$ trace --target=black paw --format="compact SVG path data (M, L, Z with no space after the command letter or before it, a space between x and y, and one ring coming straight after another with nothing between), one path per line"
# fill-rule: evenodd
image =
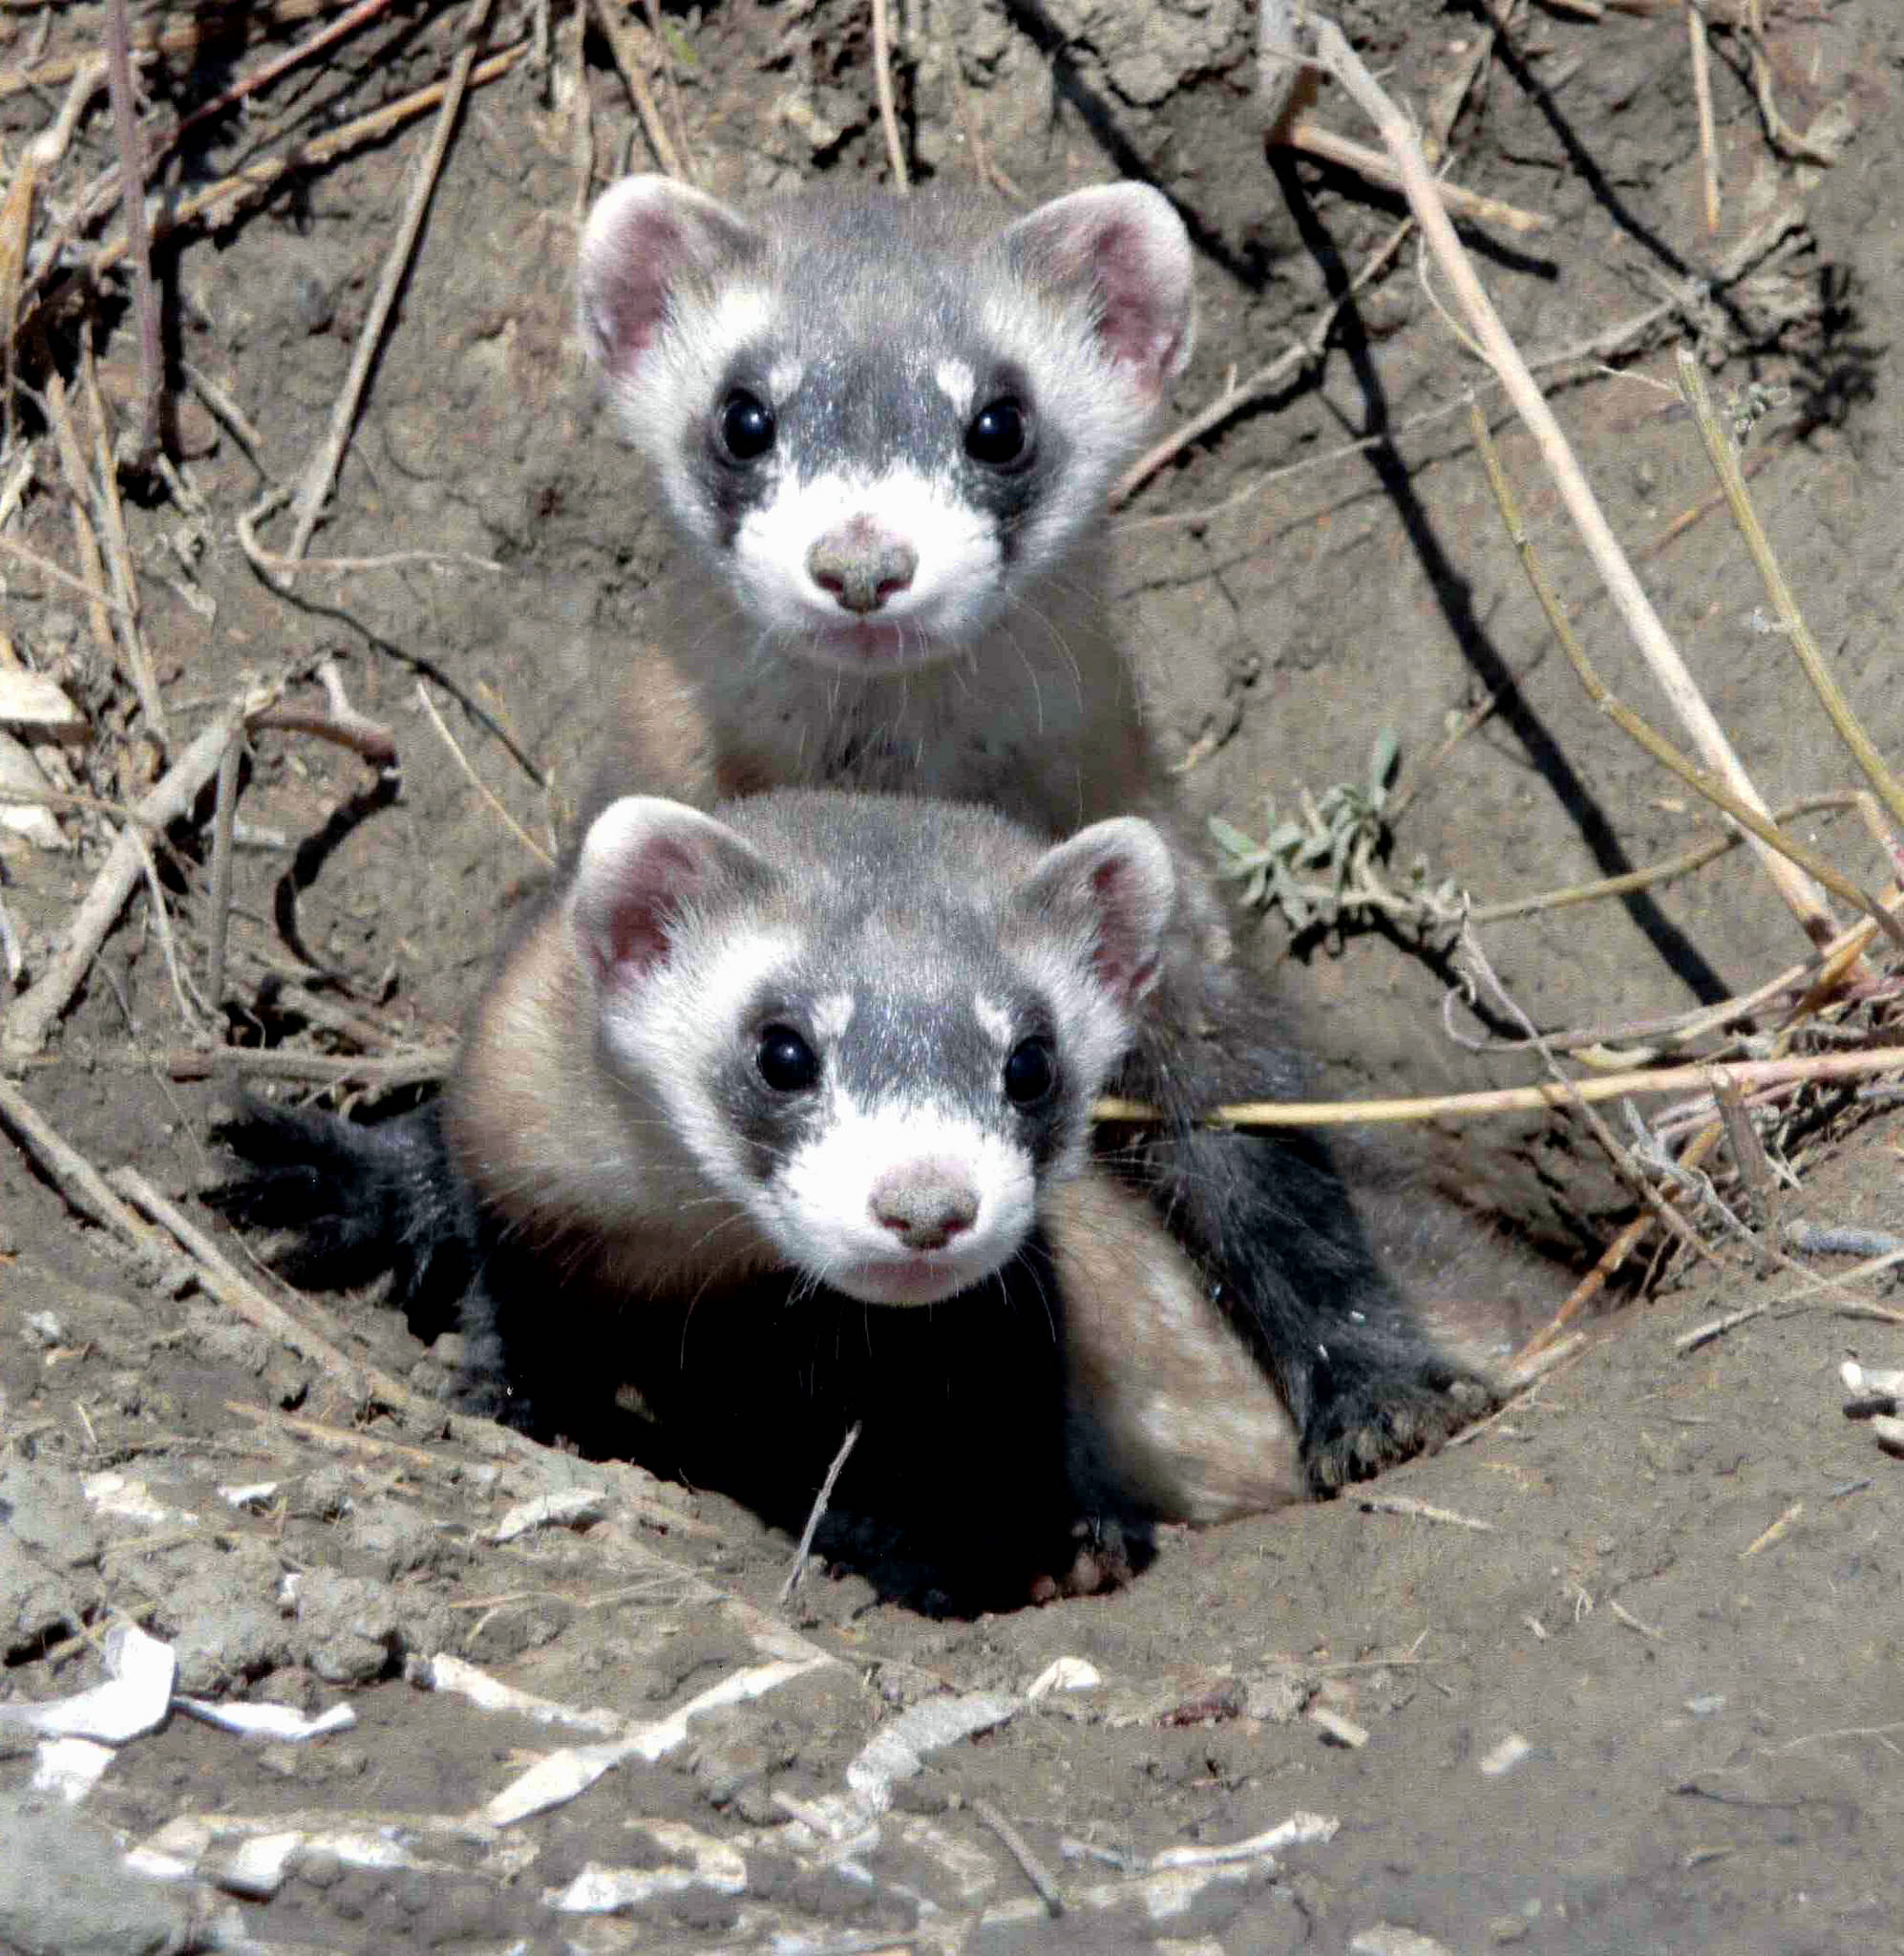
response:
M1152 1549L1146 1533L1134 1528L1129 1531L1114 1518L1104 1517L1079 1520L1071 1526L1068 1541L1047 1560L1051 1565L1033 1574L1027 1589L1028 1601L1040 1605L1063 1599L1106 1594L1127 1586L1151 1558Z
M1437 1362L1407 1373L1368 1377L1318 1402L1303 1435L1302 1456L1313 1491L1325 1497L1410 1458L1437 1451L1453 1433L1498 1404L1498 1393L1484 1375Z

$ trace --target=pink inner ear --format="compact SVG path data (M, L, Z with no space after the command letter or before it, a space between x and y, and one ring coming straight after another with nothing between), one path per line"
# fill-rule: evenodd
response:
M683 903L698 889L704 878L704 864L692 850L673 839L656 838L645 844L624 873L624 881L611 901L603 943L597 953L604 978L641 978L665 962L670 948L670 933Z
M669 293L688 247L685 228L676 219L649 209L641 220L611 239L599 263L588 271L593 324L603 344L604 363L617 377L627 377L640 364L666 322Z
M1140 227L1128 222L1114 222L1099 234L1094 265L1105 306L1098 329L1101 342L1113 360L1138 369L1151 388L1160 387L1181 339L1182 324L1171 316L1172 308L1160 307L1153 267Z
M1141 990L1153 968L1145 932L1132 901L1131 864L1122 858L1112 858L1098 864L1090 875L1090 887L1097 905L1097 927L1094 962L1101 978L1121 1000L1128 1001Z

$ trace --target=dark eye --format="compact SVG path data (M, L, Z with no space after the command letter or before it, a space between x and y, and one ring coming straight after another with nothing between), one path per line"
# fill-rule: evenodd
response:
M793 1094L811 1088L818 1079L821 1062L804 1038L790 1027L772 1024L761 1032L756 1060L758 1073L768 1087L777 1093Z
M1023 458L1027 441L1026 416L1020 403L1007 396L991 401L980 410L966 430L965 446L969 457L988 467L1005 467Z
M1004 1071L1004 1087L1008 1099L1019 1109L1028 1109L1044 1099L1051 1093L1056 1081L1055 1060L1048 1042L1044 1037L1034 1036L1021 1041L1006 1058Z
M772 410L756 396L737 389L729 395L722 409L719 421L720 439L729 457L739 462L751 461L767 453L773 445L777 426Z

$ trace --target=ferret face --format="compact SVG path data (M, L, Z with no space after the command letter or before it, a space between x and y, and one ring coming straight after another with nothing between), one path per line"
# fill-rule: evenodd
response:
M1106 822L1042 857L1027 838L1003 881L982 856L1009 827L979 811L943 811L931 804L814 795L745 804L753 837L674 804L636 798L612 804L585 839L570 907L579 946L597 989L601 1055L626 1106L631 1180L668 1155L677 1201L737 1212L787 1266L866 1304L930 1304L973 1288L1019 1254L1037 1221L1042 1189L1079 1165L1090 1103L1123 1054L1174 894L1167 850L1147 823ZM785 809L821 809L826 826L780 823ZM883 896L867 864L890 869L901 894ZM808 845L790 861L789 835Z
M968 652L977 637L1006 618L1039 630L1038 585L1057 573L1100 514L1112 474L1138 443L1165 387L1188 355L1191 309L1188 244L1180 223L1159 194L1132 184L1073 194L1008 226L956 202L830 195L788 201L752 221L662 178L618 183L598 203L582 240L581 309L583 332L635 441L658 470L670 509L772 648L854 673L900 670Z
M751 971L741 1010L696 1039L691 1086L670 1066L678 1109L695 1108L704 1168L745 1205L787 1264L867 1304L925 1304L951 1297L988 1278L1020 1251L1036 1221L1041 1182L1075 1151L1086 1103L1077 1071L1082 1054L1056 1035L1050 1007L1027 987L998 995L910 995L879 984L815 989L812 950L784 941ZM658 997L663 1022L675 1016Z

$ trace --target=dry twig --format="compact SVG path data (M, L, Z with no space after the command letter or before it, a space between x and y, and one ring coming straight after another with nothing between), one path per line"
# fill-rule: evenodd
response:
M1764 805L1619 545L1554 413L1539 391L1460 244L1410 125L1331 20L1316 19L1320 58L1375 123L1401 175L1407 200L1488 359L1533 435L1563 500L1636 645L1687 728L1706 763L1739 799L1763 814ZM1819 889L1757 835L1752 843L1773 883L1813 941L1822 941L1836 929Z
M847 1430L814 1500L793 1561L776 1599L783 1608L803 1579L814 1536L826 1511L838 1478L861 1435L862 1423L856 1419Z
M1491 487L1519 560L1553 630L1592 701L1641 748L1745 828L1762 855L1785 867L1788 862L1863 911L1904 949L1904 925L1815 851L1788 837L1770 819L1748 779L1742 794L1723 770L1702 768L1678 750L1606 687L1586 654L1565 610L1546 578L1482 414L1474 405L1470 419ZM1799 912L1815 943L1829 941L1836 928L1828 912Z
M876 93L894 189L903 195L909 190L910 183L897 115L891 68L892 56L888 0L872 0L873 57Z
M1834 1083L1904 1071L1904 1046L1885 1046L1862 1052L1623 1072L1573 1082L1565 1089L1550 1083L1428 1096L1347 1101L1271 1101L1236 1103L1213 1109L1208 1117L1211 1125L1245 1129L1387 1124L1538 1111L1570 1105L1575 1095L1591 1103L1653 1093L1710 1093L1715 1079L1728 1080L1747 1093L1770 1086L1800 1083ZM1091 1113L1096 1121L1151 1124L1161 1116L1146 1103L1108 1096L1097 1101Z
M1793 651L1836 731L1893 819L1904 822L1904 784L1893 774L1842 693L1782 571L1746 488L1738 454L1715 413L1697 360L1689 351L1682 347L1677 357L1681 390L1699 425L1712 467Z
M15 1002L7 1015L1 1052L15 1060L38 1052L76 990L96 951L140 875L142 851L131 835L116 839L93 886L69 925L65 944L40 978ZM249 715L276 699L274 687L246 706L221 715L187 746L168 772L138 804L138 815L146 825L162 828L181 817L215 775L229 740Z
M1703 182L1705 221L1708 233L1717 234L1721 221L1720 186L1705 17L1703 0L1687 0L1686 18Z
M1337 134L1303 117L1293 120L1280 138L1283 145L1337 166L1347 168L1388 189L1405 189L1404 174L1378 150ZM1531 211L1436 179L1438 190L1449 210L1463 219L1496 224L1522 235L1551 228L1556 221L1549 215Z
M512 836L545 867L554 869L557 859L522 828L478 775L434 704L423 682L419 680L415 689L418 702L466 779Z
M473 0L463 21L463 44L453 64L430 145L418 164L404 209L354 351L350 368L335 407L324 445L308 468L297 497L289 556L303 557L333 484L357 417L363 391L399 289L406 277L476 60L493 0Z
M138 329L139 381L134 465L143 469L157 447L159 407L164 376L158 299L152 274L150 244L144 202L145 169L140 127L133 81L126 0L107 0L105 14L107 75L120 159L121 200L132 264L135 311Z
M591 7L660 168L669 177L686 180L682 161L666 130L649 87L634 24L622 18L618 11L619 0L591 0Z

